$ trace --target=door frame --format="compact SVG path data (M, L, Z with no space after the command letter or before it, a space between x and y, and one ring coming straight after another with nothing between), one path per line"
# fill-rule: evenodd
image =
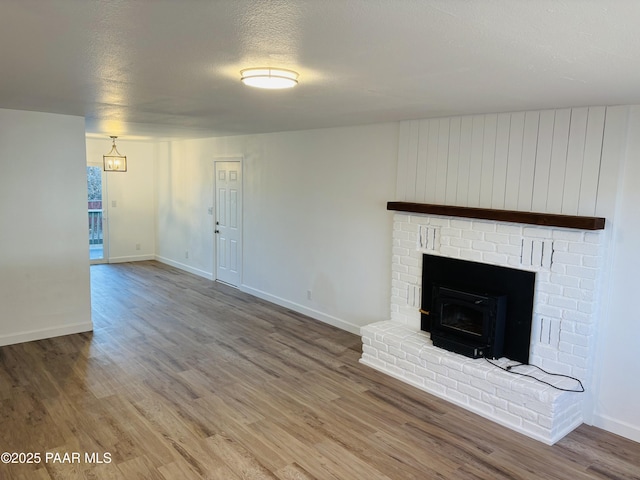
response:
M212 225L213 245L213 269L212 276L215 282L218 280L218 238L216 232L217 213L218 209L216 163L234 162L239 163L241 180L240 182L241 190L239 198L240 207L238 221L239 226L238 251L238 267L239 278L238 285L230 285L237 288L241 287L243 280L243 265L244 267L243 255L244 210L244 162L243 156L232 156L228 157L214 157L213 162L213 183L212 187L213 199L213 211L212 209L213 219Z
M102 218L103 248L103 259L98 259L90 260L90 265L99 264L105 264L109 263L109 243L108 210L107 179L108 177L103 169L103 165L102 162L91 161L87 161L87 167L96 167L100 168L102 185Z

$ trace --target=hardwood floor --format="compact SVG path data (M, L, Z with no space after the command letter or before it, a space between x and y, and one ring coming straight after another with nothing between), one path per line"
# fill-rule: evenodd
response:
M153 261L133 264L98 265L91 268L95 331L0 348L0 451L40 453L40 464L0 464L0 479L282 479L540 479L640 479L640 445L592 427L582 426L553 447L545 446L359 364L361 338L234 290ZM45 461L45 453L69 454L69 462ZM72 462L75 451L81 455L80 461Z

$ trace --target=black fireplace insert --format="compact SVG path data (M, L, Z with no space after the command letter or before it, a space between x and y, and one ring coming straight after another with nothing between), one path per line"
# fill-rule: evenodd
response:
M495 358L503 356L524 363L528 363L534 298L535 272L528 271L433 255L423 254L421 329L431 333L434 345L472 357L485 356Z
M433 305L431 312L431 338L434 345L458 353L474 358L484 357L495 358L501 357L503 353L507 295L494 295L458 290L438 285L434 285L432 293Z

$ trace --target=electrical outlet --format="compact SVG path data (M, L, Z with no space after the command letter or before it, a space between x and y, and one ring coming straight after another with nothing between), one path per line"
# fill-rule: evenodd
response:
M185 251L185 259L188 259L189 257L189 251Z
M307 298L308 300L312 300L312 292L311 290L307 290Z
M116 206L117 208L117 202L118 201L114 200L111 202L111 206L115 208Z
M139 243L138 242L135 246L135 248L137 251L141 250L141 244Z

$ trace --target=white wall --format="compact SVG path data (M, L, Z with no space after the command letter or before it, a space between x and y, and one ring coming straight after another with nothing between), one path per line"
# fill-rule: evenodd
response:
M157 248L156 255L159 260L207 278L213 279L214 251L214 217L208 213L208 209L213 207L213 158L219 139L212 146L210 141L177 141L162 144L158 161L157 188ZM240 144L236 150L241 151Z
M380 125L173 142L160 160L158 170L158 259L206 276L214 275L213 217L206 212L213 205L213 161L217 158L243 157L244 216L242 289L256 295L356 333L362 325L389 317L392 214L386 210L386 202L393 198L395 191L398 126L394 124ZM307 290L312 290L312 300L307 300Z
M155 205L156 196L155 189L155 170L161 144L153 141L137 141L118 139L116 142L119 153L127 156L128 168L127 172L108 172L104 175L106 186L103 190L103 210L108 223L108 258L111 263L153 259L155 255L155 222L156 218ZM86 138L86 161L102 164L103 155L111 150L111 138L105 137L104 139Z
M91 321L86 202L85 134L83 118L22 111L0 110L0 345L8 344L91 330Z
M640 107L635 106L630 109L626 154L618 189L619 194L614 221L612 246L613 258L604 315L598 355L597 385L594 424L601 427L640 442L640 409L637 402L640 397L640 362L637 357L640 344L640 311L637 304L640 269L640 252L638 247L640 236L640 216L637 209L640 204L640 123Z

